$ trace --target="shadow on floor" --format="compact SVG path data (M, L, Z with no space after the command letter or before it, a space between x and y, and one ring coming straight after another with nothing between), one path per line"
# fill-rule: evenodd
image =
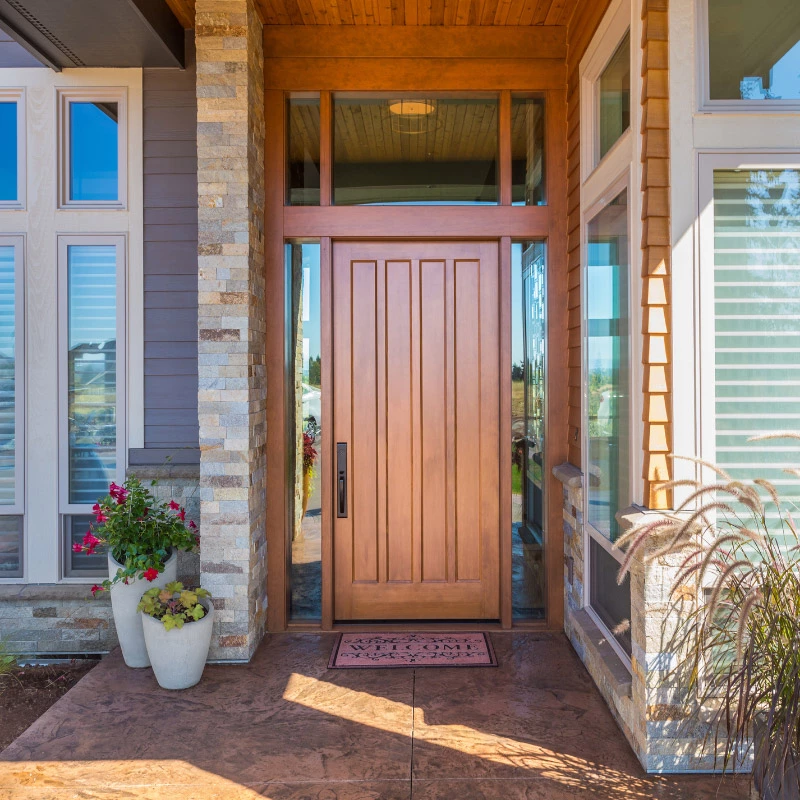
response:
M706 776L645 776L587 673L562 634L493 634L499 669L326 670L333 635L286 634L270 637L247 666L209 666L200 685L179 694L158 689L150 670L127 670L118 652L108 657L0 756L0 796L6 800L29 798L164 798L191 800L270 798L274 800L396 800L414 798L477 800L562 800L578 798L642 800L646 798L742 800L749 797L748 781Z

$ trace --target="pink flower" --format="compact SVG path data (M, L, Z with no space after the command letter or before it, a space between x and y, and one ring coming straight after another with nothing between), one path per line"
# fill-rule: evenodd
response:
M98 592L100 592L104 591L104 587L97 585L93 585L91 588L91 592L94 598Z
M194 521L190 521L188 525L188 528L193 531L197 531L197 526Z
M96 514L96 521L99 525L109 520L109 518L106 516L101 512L100 512Z
M124 504L129 493L127 489L112 482L109 489L109 493L114 500L119 504Z
M185 519L186 513L184 508L180 508L180 510L177 516L181 521L185 521Z
M169 507L172 510L178 510L180 507L179 503L178 503L174 500L170 500Z
M147 581L152 582L159 576L159 572L156 568L150 568L144 571L143 576Z
M81 544L76 542L72 546L72 551L76 553L82 553L83 549L82 545Z

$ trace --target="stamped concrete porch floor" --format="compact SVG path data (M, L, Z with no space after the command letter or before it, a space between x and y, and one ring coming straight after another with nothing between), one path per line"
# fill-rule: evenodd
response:
M749 797L747 781L707 776L653 777L644 774L586 672L562 634L493 634L499 669L326 670L333 635L281 634L265 640L250 665L208 667L200 685L179 694L158 689L150 670L127 670L118 652L105 659L0 756L0 797L4 800L43 800L50 798L131 798L193 800L270 798L274 800L404 800L422 798L441 800L562 800L580 798L619 800L717 798L731 800Z

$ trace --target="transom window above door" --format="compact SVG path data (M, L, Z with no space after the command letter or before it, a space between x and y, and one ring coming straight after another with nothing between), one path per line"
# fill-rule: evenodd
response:
M540 97L507 93L362 93L306 94L289 95L287 110L287 205L508 205L544 205L545 199L544 144L544 101ZM500 184L509 184L504 193Z

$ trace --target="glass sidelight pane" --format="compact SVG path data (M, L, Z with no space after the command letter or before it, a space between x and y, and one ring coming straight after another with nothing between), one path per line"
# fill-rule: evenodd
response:
M496 204L498 200L497 172L498 150L498 101L496 95L445 96L348 94L334 96L334 158L333 181L334 203L340 205L379 204Z
M0 105L0 201L11 202L18 200L18 112L18 103L3 101Z
M591 578L590 603L592 608L628 655L631 655L632 643L630 625L631 611L630 574L626 575L624 582L619 586L616 579L621 564L594 539L590 538L590 552Z
M288 101L287 110L288 129L287 178L287 204L295 206L320 206L320 100L318 95L291 95Z
M296 620L321 620L321 539L322 505L321 497L322 475L321 455L323 442L321 350L320 247L318 243L293 243L286 246L286 266L291 299L290 376L293 422L293 505L291 539L290 598L290 618Z
M513 616L517 619L539 619L544 617L545 602L544 548L546 480L545 459L545 429L546 275L545 248L543 242L520 242L512 244L512 359L511 370L512 392L512 596Z
M629 472L630 451L629 434L630 364L629 351L628 224L627 189L621 193L589 223L586 279L587 319L588 467L588 521L596 531L614 542L620 530L614 514L630 503Z
M625 37L611 58L601 75L599 81L599 154L602 159L606 154L630 126L630 33L626 33Z
M81 543L90 526L95 520L94 515L67 515L63 517L64 533L63 537L64 551L65 577L106 577L108 572L107 551L105 547L98 548L96 552L91 555L84 553L77 553L72 550L74 544Z
M761 100L800 99L800 4L793 0L708 0L708 41L710 85L710 100Z
M92 504L107 493L109 483L117 477L116 447L117 443L117 251L116 245L69 245L67 249L68 341L67 363L68 417L68 503L73 504Z
M545 155L544 148L545 126L545 102L540 98L512 97L511 137L512 163L512 205L542 205L546 204L545 193Z
M69 102L69 140L70 144L69 163L69 200L80 201L115 201L119 199L119 104L115 102Z
M18 472L21 468L22 435L16 429L21 386L17 383L20 367L17 363L17 332L19 324L16 318L17 306L16 302L17 290L15 274L16 247L3 245L0 249L0 510L5 506L21 505L22 498L17 496Z

